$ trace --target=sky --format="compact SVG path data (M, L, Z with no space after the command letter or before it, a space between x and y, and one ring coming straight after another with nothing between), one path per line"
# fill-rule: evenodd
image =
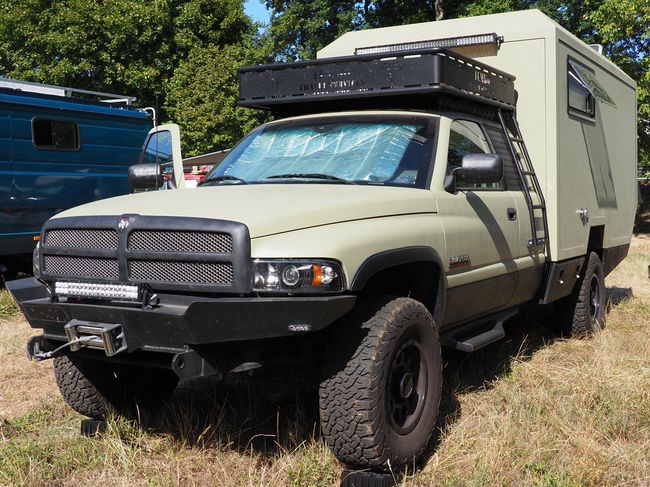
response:
M250 16L253 20L263 22L268 22L269 20L270 14L261 0L246 0L244 5L246 14Z

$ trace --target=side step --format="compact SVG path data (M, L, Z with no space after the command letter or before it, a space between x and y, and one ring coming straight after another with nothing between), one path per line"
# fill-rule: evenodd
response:
M442 345L451 348L468 353L471 353L477 350L504 338L505 334L503 327L503 323L508 319L517 314L519 308L513 308L477 321L462 326L442 335L441 339Z

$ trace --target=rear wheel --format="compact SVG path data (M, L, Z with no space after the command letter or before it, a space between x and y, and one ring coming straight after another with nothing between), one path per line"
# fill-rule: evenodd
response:
M323 435L335 455L343 462L353 467L378 469L397 468L405 464L418 461L423 455L435 426L440 401L442 378L442 361L438 335L430 314L422 304L412 299L398 298L374 309L354 313L334 328L329 353L326 377L320 387L320 410Z
M556 318L561 332L574 337L586 337L604 328L605 322L606 289L605 285L603 265L598 255L594 252L590 252L584 271L572 294L556 303Z
M130 417L136 417L142 409L152 409L161 405L163 400L171 396L178 382L177 376L169 370L144 367L123 367L105 362L81 359L77 357L62 356L54 358L54 372L58 387L65 401L76 411L83 415L96 419L105 419L110 411Z

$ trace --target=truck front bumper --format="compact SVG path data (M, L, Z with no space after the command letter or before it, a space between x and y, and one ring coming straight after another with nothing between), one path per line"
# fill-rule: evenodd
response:
M65 326L74 320L81 322L121 325L127 345L126 353L140 350L156 352L174 352L196 346L226 342L262 339L308 333L324 329L353 308L357 297L349 295L339 295L300 297L225 297L215 298L174 294L159 294L160 304L150 309L143 309L139 306L123 304L53 302L46 286L34 277L8 282L7 286L17 302L32 328L42 329L47 340L67 341Z

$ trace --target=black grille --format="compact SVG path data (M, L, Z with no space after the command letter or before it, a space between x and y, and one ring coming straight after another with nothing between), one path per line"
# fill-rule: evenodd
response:
M134 215L62 217L50 220L43 226L43 243L40 254L42 279L54 283L57 279L147 284L154 292L163 291L237 293L250 293L252 286L252 271L249 230L243 223L215 219L165 216Z
M128 242L129 250L146 251L177 252L231 253L233 250L233 243L231 234L212 232L178 231L139 230L135 230L129 235Z
M233 267L231 263L211 262L191 262L167 261L131 260L129 263L129 277L136 280L151 281L176 282L196 283L229 284L233 282Z
M44 271L50 274L62 276L79 277L83 278L87 277L113 279L119 279L119 267L117 259L82 257L74 257L54 255L44 255Z
M118 235L114 230L102 229L62 229L60 230L50 230L46 232L44 244L50 246L54 246L74 248L105 249L117 249L118 245Z

